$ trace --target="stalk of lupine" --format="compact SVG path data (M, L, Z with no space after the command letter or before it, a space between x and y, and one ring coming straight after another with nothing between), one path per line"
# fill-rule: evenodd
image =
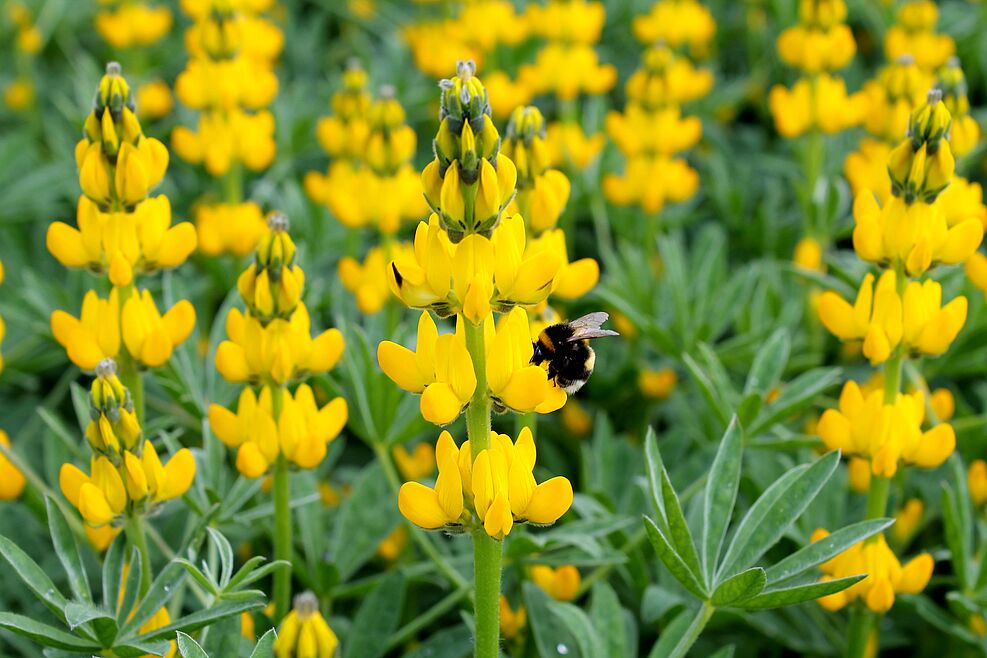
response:
M135 113L135 105L127 81L123 78L119 64L111 62L100 82L93 109L85 121L85 137L76 145L76 159L80 174L80 183L84 193L104 212L117 211L131 212L162 179L168 163L168 151L160 141L144 136Z
M438 216L452 243L457 244L468 235L475 234L490 237L507 205L514 196L517 173L513 161L499 152L500 138L492 119L488 96L480 80L475 75L475 65L471 60L457 64L457 77L441 81L440 127L433 144L435 159L422 171L422 180L426 201Z

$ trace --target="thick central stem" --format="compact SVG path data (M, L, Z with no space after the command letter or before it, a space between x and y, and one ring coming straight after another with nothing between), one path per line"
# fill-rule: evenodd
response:
M475 658L499 658L499 607L502 549L502 542L492 538L480 527L473 531L474 555L475 610ZM473 460L483 450L490 447L491 415L491 401L488 394L486 379L486 354L483 324L473 325L465 316L462 320L465 331L466 343L473 365L477 386L466 413L468 435Z
M275 529L274 544L274 559L291 562L292 554L292 523L290 503L290 473L287 460L283 454L279 454L275 466L273 482ZM274 571L274 584L275 622L280 621L288 613L291 595L291 580L292 572L291 567ZM272 387L272 401L273 413L276 423L281 413L284 391L282 387Z

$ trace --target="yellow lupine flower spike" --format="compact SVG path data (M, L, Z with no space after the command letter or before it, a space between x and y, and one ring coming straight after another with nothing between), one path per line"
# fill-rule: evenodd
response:
M90 420L85 431L86 437L93 451L108 457L115 462L119 460L122 451L137 450L142 431L135 413L130 393L123 385L116 374L116 363L111 359L104 359L96 367L97 378L93 382L89 394L90 412Z
M882 274L875 289L873 274L865 275L853 307L835 292L827 291L820 298L818 310L820 319L829 331L842 340L864 340L863 351L873 365L886 361L901 339L902 331L902 318L901 301L895 289L895 273L889 270Z
M296 248L288 233L288 218L281 213L273 212L267 217L268 231L261 239L258 244L254 263L247 266L238 279L237 286L241 296L254 316L264 324L275 318L290 318L301 298L304 286L304 271L294 263Z
M556 169L549 169L550 162L548 148L545 142L545 120L536 106L517 108L512 114L508 124L506 138L502 144L503 154L516 164L518 194L505 211L509 214L521 213L532 232L536 235L555 226L568 200L571 186L565 174Z
M129 354L141 363L149 367L157 367L163 365L170 357L175 347L186 340L193 330L195 322L195 309L188 300L180 300L162 316L158 310L153 298L148 290L139 291L133 290L130 298L124 301L121 317L121 334Z
M921 553L903 566L888 545L882 533L874 537L854 545L819 567L824 573L822 581L866 573L867 577L842 592L820 598L818 602L829 611L839 610L858 598L873 612L880 614L886 613L893 606L896 594L921 592L930 580L935 562L929 553ZM825 538L829 533L823 529L817 529L812 536L812 542Z
M527 314L523 309L515 308L502 319L493 336L487 343L486 373L488 386L495 408L502 410L509 409L523 413L534 411L541 413L549 413L562 407L567 399L566 392L549 380L545 368L530 363L533 353Z
M845 384L840 396L838 409L826 409L818 424L818 433L829 449L839 449L849 456L859 456L869 460L873 474L885 478L893 477L902 462L925 468L934 468L942 464L954 451L956 443L955 432L949 423L941 423L923 432L922 425L925 418L925 396L920 390L909 394L899 393L894 404L885 404L883 391L877 388L865 394L857 383L851 380Z
M953 153L958 156L963 156L971 152L980 140L981 130L977 122L969 113L969 103L967 82L960 66L959 60L952 56L938 74L938 86L943 90L943 101L952 118L952 123L949 131L948 138Z
M278 658L334 658L338 645L338 638L321 614L317 597L309 591L295 596L292 611L286 615L278 629L277 638L274 644L274 655Z

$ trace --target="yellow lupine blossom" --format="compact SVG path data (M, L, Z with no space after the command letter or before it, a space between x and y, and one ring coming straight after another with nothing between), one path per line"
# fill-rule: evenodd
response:
M53 311L51 318L51 327L56 340L65 348L69 359L83 370L93 370L102 359L119 357L122 342L130 356L146 367L159 367L169 359L175 347L189 337L195 324L194 307L186 300L180 300L162 316L148 290L130 289L130 296L120 305L120 289L114 288L105 299L99 297L95 291L86 292L78 319L61 310Z
M915 56L918 66L926 70L933 70L943 65L955 52L955 43L949 35L939 35L934 32L939 15L937 4L930 0L919 0L902 4L898 11L896 24L891 26L885 34L885 53L888 60L894 60L905 54Z
M357 60L351 60L342 77L342 88L332 96L330 103L333 114L319 119L316 125L316 136L323 149L332 157L348 160L358 160L362 158L370 132L369 111L372 101L371 95L367 90L367 74Z
M967 299L961 295L943 306L941 286L938 282L928 280L924 282L912 281L906 284L904 296L900 298L896 290L896 276L892 270L883 273L875 288L872 273L865 276L853 307L835 292L827 291L821 296L818 309L820 319L830 332L842 340L863 340L863 353L875 366L889 358L900 341L906 350L917 354L940 355L946 351L966 321Z
M311 374L319 374L332 369L342 356L344 344L342 334L335 328L324 331L314 338L311 335L311 323L308 309L300 302L290 319L275 319L265 326L258 319L235 308L230 310L226 320L227 339L220 344L216 353L216 366L222 376L232 383L274 383L280 385Z
M819 420L818 433L828 448L842 450L845 455L862 457L870 460L873 475L884 478L892 477L902 462L924 468L933 468L942 464L955 449L956 441L954 429L947 423L941 423L924 432L921 428L925 417L925 396L920 390L910 394L899 393L894 404L885 404L883 391L875 390L865 394L857 383L851 380L845 384L840 396L839 409L827 409Z
M649 44L663 41L673 48L688 46L694 55L704 55L715 33L716 23L710 11L697 0L659 0L651 8L648 14L634 18L632 25L634 34L640 42Z
M300 301L305 279L303 270L295 264L296 247L288 233L288 218L279 212L272 212L267 219L268 231L258 243L254 263L247 266L238 278L237 288L253 317L265 324L276 318L286 319L291 317Z
M987 503L987 462L981 459L973 461L970 465L967 475L967 485L971 499L975 505L979 507Z
M0 450L0 500L12 500L17 498L24 489L26 482L24 475L12 464L4 453ZM0 429L0 444L7 450L11 450L11 443L6 432Z
M579 569L572 565L565 565L555 568L544 565L533 565L529 571L531 580L555 600L564 602L573 601L577 596L581 580Z
M513 444L507 435L491 433L491 447L481 451L473 461L468 441L458 448L450 434L444 431L437 441L435 452L440 472L433 489L416 482L404 483L399 493L399 508L405 517L422 528L460 531L469 526L482 526L489 536L499 540L509 534L515 523L551 524L563 515L572 504L572 488L568 480L560 476L538 484L533 475L536 452L530 429L524 427Z
M152 6L144 2L124 0L113 1L101 0L103 7L95 15L95 27L104 40L114 48L123 49L154 44L162 38L170 31L173 21L171 10L165 6Z
M883 535L879 534L872 538L856 544L819 567L824 572L823 581L867 573L866 578L843 591L817 599L821 606L830 611L837 611L859 598L873 612L880 614L886 613L893 606L896 594L921 592L928 584L935 562L929 553L921 553L902 566L888 545ZM817 529L812 536L812 541L819 541L829 534L825 529Z
M603 190L608 200L617 205L639 205L645 212L652 214L660 212L668 202L679 203L687 200L695 194L699 186L699 174L683 160L663 157L645 157L631 158L625 165L623 175L607 174L603 180Z
M550 293L553 298L568 300L578 299L590 291L598 283L600 271L599 265L595 259L585 258L570 262L564 232L559 227L544 232L538 237L528 241L525 247L524 256L529 259L542 252L552 254L559 264L559 269L552 282Z
M295 596L292 609L281 622L274 645L274 654L276 658L333 658L336 654L339 642L337 637L320 612L318 598L309 591Z
M410 452L402 446L396 446L391 452L397 467L403 478L407 481L421 480L433 474L436 469L435 452L433 446L428 443L423 442L417 444Z
M579 124L572 122L560 122L556 121L549 124L546 130L546 144L549 154L549 161L552 166L580 169L584 169L599 155L606 143L606 137L603 133L587 134Z
M4 103L11 109L15 111L22 111L27 109L33 105L36 96L33 83L28 78L17 78L4 86L3 95Z
M799 267L812 271L825 271L825 266L823 262L823 251L822 246L818 240L810 237L806 237L801 239L796 245L793 256L793 263Z
M649 47L642 55L641 66L630 75L625 84L625 89L628 99L643 107L656 108L671 104L680 105L706 96L712 88L714 80L712 72L705 68L698 68L687 58L679 55L666 45L659 44Z
M153 120L162 118L170 113L174 106L174 102L171 91L167 83L162 80L153 80L139 86L136 93L137 111L139 118Z
M458 244L452 244L437 215L433 214L427 223L421 221L416 232L414 243L414 260L398 253L389 270L389 281L393 292L409 307L430 309L443 317L462 311L474 324L483 321L492 311L503 312L517 305L535 305L548 296L561 264L557 254L543 250L533 254L527 254L524 221L519 215L502 218L490 239L479 234L472 234Z
M484 74L484 85L490 97L498 99L498 103L491 106L493 117L499 120L508 119L517 108L528 105L534 96L533 92L523 80L512 80L508 74L502 71L495 70Z
M426 310L419 319L415 352L390 341L382 341L378 346L377 355L379 364L386 375L404 390L421 395L420 406L422 416L430 422L440 425L445 425L455 420L472 397L476 387L476 379L472 363L463 338L457 334L439 334L436 325Z
M576 99L582 94L595 95L604 94L614 87L617 79L617 71L613 65L600 63L598 55L592 44L559 42L548 42L538 51L532 64L522 65L519 70L519 80L524 86L535 94L553 93L559 100L568 101ZM561 4L579 4L577 3L557 3Z
M488 338L485 342L487 351L486 362L486 377L489 390L495 409L510 409L523 413L534 411L541 413L549 413L563 407L567 398L565 391L547 377L547 367L532 365L533 345L531 340L527 314L523 309L515 308L501 319L491 337L489 324L487 330Z
M190 451L184 448L175 453L163 466L151 441L145 441L140 454L128 451L124 452L122 464L115 466L106 456L93 456L89 476L72 464L63 464L59 477L61 490L71 504L78 509L86 522L96 527L112 523L118 517L130 513L145 513L157 505L184 494L190 486L195 473L195 461Z
M260 171L268 167L275 157L275 123L273 115L265 109L251 115L237 108L223 113L204 112L199 119L198 132L194 132L183 126L176 127L172 134L172 146L177 154L187 162L203 165L211 176L224 176L235 164L241 163L252 171Z
M386 537L377 546L376 553L381 559L391 562L398 558L404 550L408 542L408 530L407 526L402 524L398 526Z
M548 147L545 142L545 123L540 111L535 107L517 107L511 115L502 147L504 155L514 163L517 171L517 195L505 211L511 215L519 213L525 218L528 228L536 235L555 226L569 198L570 186L568 178L559 170L550 168Z
M929 398L929 403L933 410L938 421L949 421L953 416L955 412L955 400L951 391L946 388L939 388L932 391Z
M527 624L527 618L526 611L523 605L519 605L516 610L512 609L506 597L502 593L499 602L500 614L499 612L500 628L502 636L507 640L513 640L521 633Z
M244 476L251 478L260 477L268 471L280 454L300 468L310 469L319 465L325 457L328 443L335 439L343 429L348 417L348 411L345 399L338 397L319 408L312 390L307 384L303 384L292 394L287 390L282 393L280 414L275 422L273 404L273 393L270 386L263 387L258 397L249 386L241 392L236 413L216 404L209 405L208 416L212 430L223 443L237 450L236 467Z
M140 627L139 634L146 634L159 629L169 626L172 621L169 613L167 607L162 606L151 618ZM175 658L177 655L177 644L174 639L169 642L169 648L162 658ZM141 658L155 658L155 656L148 654Z
M196 234L193 226L185 221L171 226L171 206L167 197L162 195L140 202L131 213L120 212L104 213L87 197L81 196L78 202L77 218L78 230L62 222L53 222L48 229L46 240L48 250L66 267L85 268L96 273L108 272L113 285L128 286L136 274L146 274L180 266L196 247Z

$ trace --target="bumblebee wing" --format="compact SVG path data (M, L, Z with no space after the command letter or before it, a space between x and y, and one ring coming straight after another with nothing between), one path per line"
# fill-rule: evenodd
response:
M567 342L574 342L579 340L620 335L616 331L602 329L601 325L609 319L609 315L604 311L587 314L568 323L573 332L572 336L567 339Z

